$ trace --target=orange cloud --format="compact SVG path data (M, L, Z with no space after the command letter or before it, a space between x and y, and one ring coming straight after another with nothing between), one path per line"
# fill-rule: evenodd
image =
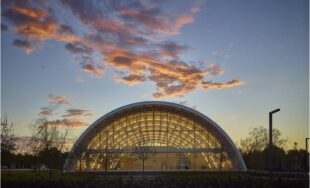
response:
M54 120L48 120L48 122L47 126L60 126L73 128L78 127L82 127L90 125L82 120L86 119L93 117L95 114L88 112L90 111L86 109L76 108L70 108L65 110L65 113L61 111L61 107L65 107L63 105L65 105L70 104L68 100L63 96L61 96L49 95L48 98L49 102L49 106L42 107L38 115L47 118L57 118ZM62 104L62 105L58 105L58 104Z
M82 121L75 120L61 119L62 120L58 120L48 121L47 125L50 126L68 127L73 128L85 127L89 125L89 124L86 123Z
M116 80L129 85L133 85L142 81L149 80L155 82L157 90L153 95L154 98L160 98L177 96L181 96L187 93L191 92L200 87L205 89L216 88L223 88L232 87L236 86L241 85L241 81L237 80L233 80L226 83L213 83L204 81L205 76L212 76L219 75L223 74L223 71L219 65L210 64L207 68L203 69L199 68L195 66L191 66L184 63L172 62L168 62L162 61L151 56L147 54L136 54L122 50L123 51L116 51L112 53L107 56L106 62L115 68L123 70L127 70L130 74L129 76L125 76L121 78L117 78Z
M75 108L71 108L66 110L67 113L62 116L62 117L74 119L75 120L79 119L83 119L87 118L92 117L95 115L91 113L87 113L88 111L89 110Z
M59 104L63 105L68 104L70 104L68 100L63 96L61 96L49 95L48 97L49 103Z
M21 25L17 27L16 32L29 38L48 39L52 37L56 32L58 27L57 23L56 23L52 21L49 21L44 23L36 22L29 22Z
M38 18L45 17L48 15L47 11L43 9L40 9L31 7L23 6L25 7L19 6L14 6L10 8L15 11L15 12L23 15L26 16L34 18Z
M102 66L89 64L83 64L82 66L82 70L88 74L91 75L95 75L95 76L100 78L101 77L103 76L104 72L104 68Z
M52 12L43 7L37 8L26 4L29 3L18 3L15 6L13 1L13 5L4 10L3 15L6 19L10 20L13 25L13 31L22 36L28 39L32 39L35 43L35 40L44 41L50 39L67 42L78 42L81 38L75 35L74 35L70 27L57 22L55 17ZM29 48L24 48L28 54L30 52ZM20 46L16 46L19 47L24 47Z
M51 107L42 107L40 113L39 111L39 116L47 117L48 116L52 116L53 114L54 109Z
M90 1L74 1L60 0L63 10L70 10L83 26L87 34L81 35L75 34L69 25L65 25L57 20L55 14L58 12L43 7L37 8L39 3L24 3L14 5L14 2L4 8L4 17L11 21L11 23L16 33L26 38L26 41L16 41L15 45L24 49L29 53L32 49L28 39L41 41L50 40L55 40L68 43L64 46L79 62L80 68L89 75L101 78L104 73L106 65L110 66L115 70L122 73L115 81L129 85L132 85L147 81L153 82L156 86L156 90L153 94L153 98L159 98L181 96L199 88L206 89L220 89L238 86L244 83L240 80L232 80L221 83L209 81L210 77L223 74L224 70L218 65L199 66L195 63L189 63L182 61L181 55L191 47L166 39L171 35L179 34L181 29L186 25L194 22L194 16L202 7L203 0L195 0L189 8L182 12L174 11L176 12L167 11L165 6L156 2L133 1L126 2L112 1L103 3ZM94 52L103 55L104 65L93 60ZM49 99L50 101L54 100L55 104L57 99ZM62 103L60 97L58 103Z
M176 16L173 24L173 28L172 26L169 30L169 34L174 35L179 34L179 30L185 25L192 23L194 20L193 15L191 14L189 15L180 15Z
M233 80L226 82L222 83L218 83L210 81L206 82L202 82L202 87L206 89L220 89L233 87L242 85L243 83L244 85L244 81L238 80Z
M138 84L146 80L147 79L143 76L132 74L131 75L122 77L121 78L117 78L116 80L122 83L129 85L133 85Z

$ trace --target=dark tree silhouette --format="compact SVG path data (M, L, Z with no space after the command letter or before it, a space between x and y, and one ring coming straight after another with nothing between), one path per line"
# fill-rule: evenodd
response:
M256 151L263 151L268 145L268 129L263 127L256 127L258 128L254 128L250 129L249 134L249 136L245 138L240 140L239 145L240 149L242 153L248 153ZM273 144L278 147L280 148L284 147L287 143L288 139L286 138L282 138L282 136L281 132L277 129L274 128L273 131Z
M13 122L9 122L7 116L1 116L1 165L5 165L9 168L10 168L12 161L14 157L13 152L15 149L15 143L16 139L14 135L14 124Z
M62 161L61 155L59 154L65 148L67 135L68 135L68 130L61 132L58 127L49 125L48 119L44 118L38 118L32 126L33 133L32 134L31 142L33 149L33 153L37 156L38 160L38 164L37 167L39 170L39 163L42 162L49 166L48 167L50 171L50 175L51 177L51 172L53 168L59 168L58 161Z
M14 123L12 122L8 122L8 120L6 116L2 117L1 118L1 151L7 151L11 152L14 151L15 147L15 142L16 140L14 134Z

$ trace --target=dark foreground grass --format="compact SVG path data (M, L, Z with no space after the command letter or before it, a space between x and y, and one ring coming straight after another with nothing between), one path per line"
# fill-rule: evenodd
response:
M63 173L59 170L52 170L51 178L48 170L38 172L34 170L9 170L5 169L1 171L1 176L2 180L20 181L29 180L62 180L67 181L65 180L71 181L92 180L101 179L105 177L104 172L95 172L89 173L87 172ZM227 179L246 178L250 176L248 173L242 172L203 172L199 171L195 172L188 172L145 172L144 173L138 172L108 172L108 178L114 178L121 177L126 179L131 178L136 179L147 178L151 179L157 177L162 177L173 178L182 180L183 179L194 179L192 180L204 178L215 179L213 178L220 179Z
M52 170L51 176L50 177L50 172L47 170L35 171L37 170L10 170L4 169L6 170L1 170L1 179L4 180L17 181L38 180L50 180L54 181L61 180L75 181L92 180L99 176L96 175L98 174L86 173L88 172L76 173L63 173L59 170Z
M309 182L307 176L298 176L286 177L278 175L271 179L267 176L261 175L256 175L252 173L244 172L146 172L143 174L136 172L114 172L107 175L107 183L108 187L136 187L134 188L145 187L150 188L154 187L158 188L163 187L198 187L196 188L205 187L223 187L227 188L242 187L246 188L271 187L279 187L283 188L288 187L304 188L308 187ZM103 172L89 173L85 172L79 173L66 173L62 174L60 170L53 170L51 178L49 176L49 171L42 171L39 173L33 170L26 171L16 170L1 170L2 187L46 187L44 188L54 187L58 188L65 187L105 187L105 176Z

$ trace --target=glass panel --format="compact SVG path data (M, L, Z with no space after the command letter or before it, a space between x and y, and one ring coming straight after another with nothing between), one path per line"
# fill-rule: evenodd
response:
M131 149L144 139L146 145L161 148L179 148L188 149L189 153L170 153L160 152L152 155L145 163L145 169L152 170L161 170L192 169L196 170L221 169L232 169L232 162L229 160L226 152L220 154L214 150L201 152L192 152L196 148L200 149L207 148L220 148L221 146L214 136L199 124L179 115L165 112L154 111L148 111L132 115L122 118L107 126L97 134L87 147L90 149L104 149L106 148L113 149L117 148L122 149ZM127 153L115 154L116 159L110 162L108 169L113 170L142 170L142 163L140 159L137 159L137 154ZM104 170L104 165L105 153L92 153L88 155L83 154L81 162L82 169ZM80 164L79 159L75 168L79 169Z

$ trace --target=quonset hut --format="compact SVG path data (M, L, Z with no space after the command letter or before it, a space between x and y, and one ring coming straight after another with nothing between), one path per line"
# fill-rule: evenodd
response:
M246 167L238 149L230 138L220 126L203 114L195 110L185 106L168 102L150 101L127 105L114 110L103 116L93 123L80 137L74 145L64 165L64 171L68 172L83 171L101 171L108 170L137 171L141 170L158 171L194 170L217 171L223 170L227 171L245 171Z

